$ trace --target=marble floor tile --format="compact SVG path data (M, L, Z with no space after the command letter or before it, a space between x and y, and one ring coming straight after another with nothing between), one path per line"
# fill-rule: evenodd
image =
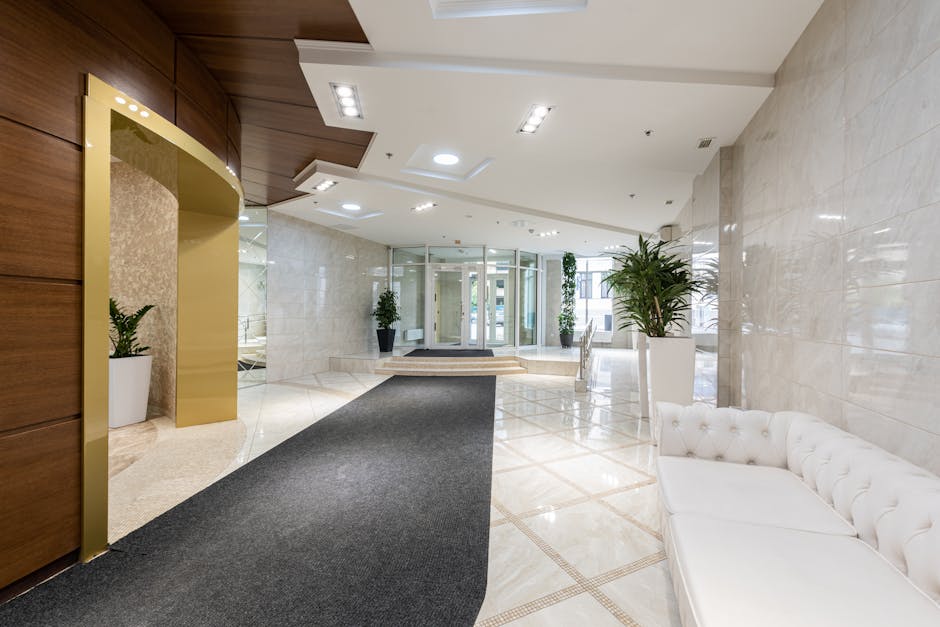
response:
M545 468L553 472L591 494L596 494L628 486L650 480L647 476L596 454L543 464Z
M537 401L541 404L549 408L550 411L560 411L565 412L581 410L590 411L593 406L587 401L580 401L573 398L553 398Z
M603 451L630 445L638 443L637 439L626 434L596 425L559 433L558 437L564 438L595 451Z
M524 417L525 420L551 432L568 430L588 425L571 414L561 412L555 412L551 413Z
M653 530L661 532L660 516L659 493L657 485L648 485L604 497L604 501L610 504L616 509L625 513Z
M681 627L679 616L667 563L662 561L604 585L599 588L605 594L643 627Z
M520 418L506 418L495 422L494 436L499 439L510 439L535 435L545 434L546 430L530 422Z
M486 594L478 618L482 620L573 585L574 581L526 536L513 525L507 524L491 528Z
M518 417L525 417L530 415L534 415L552 413L553 409L541 403L532 401L520 400L521 401L505 402L499 407L506 412Z
M532 463L511 450L501 443L495 442L493 449L493 470L494 472L531 464Z
M566 560L588 578L631 563L660 551L663 545L646 532L596 502L587 502L544 513L524 520L525 524L555 549Z
M584 593L538 611L507 624L517 627L569 627L573 626L610 627L619 626L623 624L588 593Z
M658 448L650 444L640 444L624 448L605 451L603 455L629 465L649 474L655 475L656 469L656 460L658 456Z
M545 470L537 467L530 467L493 474L492 498L513 513L518 514L538 509L544 509L584 497L582 493Z
M555 434L549 434L529 437L508 442L507 445L514 451L537 462L545 462L590 452L589 450L563 437L570 432L564 431Z

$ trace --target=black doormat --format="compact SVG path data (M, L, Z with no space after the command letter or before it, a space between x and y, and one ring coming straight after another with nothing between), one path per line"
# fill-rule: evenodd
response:
M88 564L76 566L0 608L0 625L108 625L473 625L482 602L486 583L495 391L495 377L417 377L395 376L116 543L111 551Z
M404 355L406 357L494 357L493 351L488 349L482 350L460 349L416 349Z

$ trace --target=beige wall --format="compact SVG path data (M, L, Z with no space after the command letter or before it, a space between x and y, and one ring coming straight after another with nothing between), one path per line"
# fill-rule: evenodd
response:
M771 410L790 408L812 412L936 472L940 472L940 324L940 248L936 241L940 228L940 2L932 1L827 0L778 71L776 88L734 146L733 225L743 261L740 281L731 287L740 295L741 365L731 378L732 395L746 406Z
M383 245L270 210L268 215L267 352L267 380L271 382L329 370L329 357L377 349L374 319L370 315L379 294L386 286L387 248Z
M111 183L110 292L125 311L134 311L146 304L157 305L144 318L139 328L138 336L140 343L152 347L148 352L153 358L149 403L152 411L170 417L175 416L177 325L177 258L178 202L173 194L150 176L123 162L114 162L111 166Z

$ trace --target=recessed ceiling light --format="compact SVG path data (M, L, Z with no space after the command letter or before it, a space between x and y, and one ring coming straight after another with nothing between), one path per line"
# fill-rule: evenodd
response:
M418 213L427 211L431 209L436 206L436 203L430 202L426 202L417 205L411 209L412 211Z
M357 204L353 203L345 203L341 205L342 208L349 211L359 211L361 208L361 206Z
M357 89L354 85L331 83L330 84L334 98L340 113L342 117L362 118L362 109Z
M315 190L322 192L324 192L330 189L338 183L332 180L324 180L319 183L315 186Z
M249 220L249 216L245 215L241 215L238 217L239 221L247 221Z
M557 236L560 232L556 230L551 230L553 231L547 231L538 233L537 236L542 238L547 237Z
M122 98L124 97L116 96L115 99L116 102L121 105L126 104L126 99Z
M130 104L128 107L130 111L135 112L138 110L138 106L135 104Z
M534 134L539 128L544 121L548 114L552 110L551 106L539 104L535 104L530 107L529 111L517 131L518 133L529 134Z
M433 160L436 164L448 166L457 164L460 160L458 156L450 153L439 153L433 156Z
M141 110L140 113L141 117L147 118L150 114L149 112L145 110Z

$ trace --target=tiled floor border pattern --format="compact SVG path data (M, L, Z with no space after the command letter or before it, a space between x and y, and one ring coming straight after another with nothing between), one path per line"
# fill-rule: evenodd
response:
M498 627L584 593L588 593L624 625L635 627L641 626L602 591L601 586L663 561L666 557L663 550L594 577L586 577L526 524L525 519L567 507L593 501L662 542L662 534L602 500L616 494L655 484L657 477L606 454L613 450L622 450L650 442L645 440L603 450L592 450L575 442L571 443L584 449L584 453L551 459L551 463L593 455L598 455L647 477L644 481L599 493L591 493L555 471L544 462L537 461L511 445L514 441L568 431L586 426L594 426L636 439L636 435L616 428L617 423L601 425L575 417L575 424L561 429L551 429L513 413L511 407L526 402L544 407L545 411L530 415L542 415L552 413L573 413L575 410L557 409L538 401L543 400L571 399L598 409L608 409L624 416L623 422L642 420L624 411L611 408L622 405L629 406L631 402L603 392L593 392L591 398L603 397L607 404L593 404L585 394L578 395L556 385L536 386L552 396L539 399L530 399L515 393L510 386L498 386L498 394L519 396L519 401L499 401L496 406L503 414L500 420L510 419L521 420L542 429L543 433L496 439L513 453L529 463L493 471L497 474L529 468L540 468L584 495L578 498L518 514L514 514L494 498L493 506L503 517L491 522L491 528L511 523L577 583L547 595L479 621L476 627Z

